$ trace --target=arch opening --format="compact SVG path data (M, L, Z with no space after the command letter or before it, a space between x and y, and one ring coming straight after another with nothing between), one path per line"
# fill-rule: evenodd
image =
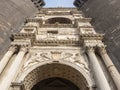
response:
M57 24L55 23L62 24L72 24L72 21L70 19L62 17L54 17L56 18L51 18L47 20L46 19L46 24Z
M31 90L79 90L79 89L75 84L68 80L63 78L53 77L55 78L50 78L43 80L39 82L35 85L33 87Z
M32 89L34 86L35 85L43 80L50 78L56 78L54 77L65 79L70 81L76 85L79 89L80 90L89 90L89 86L90 87L85 77L78 71L74 68L73 68L70 66L65 65L58 63L52 63L50 64L46 64L36 68L29 73L24 79L23 82L25 89L26 90L32 90Z

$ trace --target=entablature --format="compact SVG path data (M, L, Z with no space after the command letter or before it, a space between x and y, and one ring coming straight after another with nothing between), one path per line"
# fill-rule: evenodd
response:
M49 28L47 27L52 28L74 28L74 25L72 24L61 24L55 23L57 24L43 24L39 27L42 28Z
M37 31L38 27L36 26L23 26L22 31L21 29L20 33L35 33Z
M31 45L31 40L29 39L15 39L12 43L11 41L11 45L14 46L21 46L30 47Z
M39 41L35 41L33 45L36 46L63 46L61 45L66 46L80 46L80 42L77 40L37 40Z
M78 36L79 38L78 34L79 36L79 30L78 32L77 28L39 28L37 32L37 36L41 38L44 37L52 37L50 36L55 37L67 37L70 38L68 37Z
M76 19L77 22L79 23L80 22L84 22L82 23L87 22L91 22L92 18L79 18L81 19Z
M38 23L42 22L42 19L38 18L26 18L26 23L30 22L34 22Z
M78 25L79 30L81 28L95 28L93 26L87 25L80 25L82 26Z
M105 46L103 42L100 40L84 40L84 47L88 47L97 48L98 46L101 47Z

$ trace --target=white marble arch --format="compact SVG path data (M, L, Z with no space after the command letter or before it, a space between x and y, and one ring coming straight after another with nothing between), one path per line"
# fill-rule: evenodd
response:
M30 74L36 70L38 69L36 68L42 68L44 66L48 67L47 66L49 65L54 66L56 63L56 66L59 66L60 64L60 68L64 67L64 66L66 67L64 68L69 67L69 69L70 70L66 69L63 74L66 73L67 73L69 74L66 74L66 76L65 77L57 75L58 74L51 76L48 75L48 77L40 76L45 78L41 79L43 80L49 78L54 77L58 77L65 78L71 81L76 84L76 87L77 85L80 89L81 85L78 84L81 84L82 83L78 83L80 82L78 81L83 82L82 85L83 84L87 85L83 87L85 88L81 90L86 90L85 87L87 87L87 90L88 90L89 87L89 90L93 90L94 83L92 78L89 72L87 72L82 68L73 63L66 61L61 61L57 62L50 60L47 61L45 61L32 66L30 68L18 75L18 78L14 81L19 82L23 82L24 84L24 80L29 76L30 76ZM36 84L42 80L38 80L40 81L38 81L31 86L31 88ZM73 76L76 80L75 80L69 77L72 77L72 74ZM43 73L47 72L49 75L49 71L41 70L46 72ZM75 75L75 74L79 76L77 78ZM36 77L38 76L32 75L33 78L35 76ZM83 79L82 81L79 79L81 78ZM63 68L62 70L61 68L61 71L65 69ZM29 89L24 89L27 90L31 90ZM67 77L67 75L69 75L71 76L69 76ZM69 72L72 72L70 73L68 73L69 70ZM53 71L52 69L51 71ZM34 79L35 81L35 78Z

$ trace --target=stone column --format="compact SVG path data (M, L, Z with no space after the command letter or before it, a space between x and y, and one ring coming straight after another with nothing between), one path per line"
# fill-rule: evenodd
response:
M1 74L7 64L12 56L16 49L16 48L17 47L11 46L8 51L4 56L0 62L0 74Z
M117 90L120 90L120 75L118 71L110 58L107 53L105 47L99 47L99 52L108 70L117 88Z
M12 81L20 67L22 61L25 54L27 50L25 47L22 47L18 53L18 54L12 64L9 69L6 73L6 74L2 79L1 81L0 79L0 90L8 90L8 89L10 86Z
M97 86L99 89L100 90L111 90L108 82L107 81L107 80L101 67L96 56L94 52L94 49L92 47L88 47L87 49L87 53L90 61L91 67L92 68L94 77L97 84Z

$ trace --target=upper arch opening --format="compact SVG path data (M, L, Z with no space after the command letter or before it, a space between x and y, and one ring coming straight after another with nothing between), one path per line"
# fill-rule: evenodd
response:
M70 19L62 17L53 17L55 18L51 18L46 20L46 24L57 24L55 23L62 24L72 24L72 21Z

